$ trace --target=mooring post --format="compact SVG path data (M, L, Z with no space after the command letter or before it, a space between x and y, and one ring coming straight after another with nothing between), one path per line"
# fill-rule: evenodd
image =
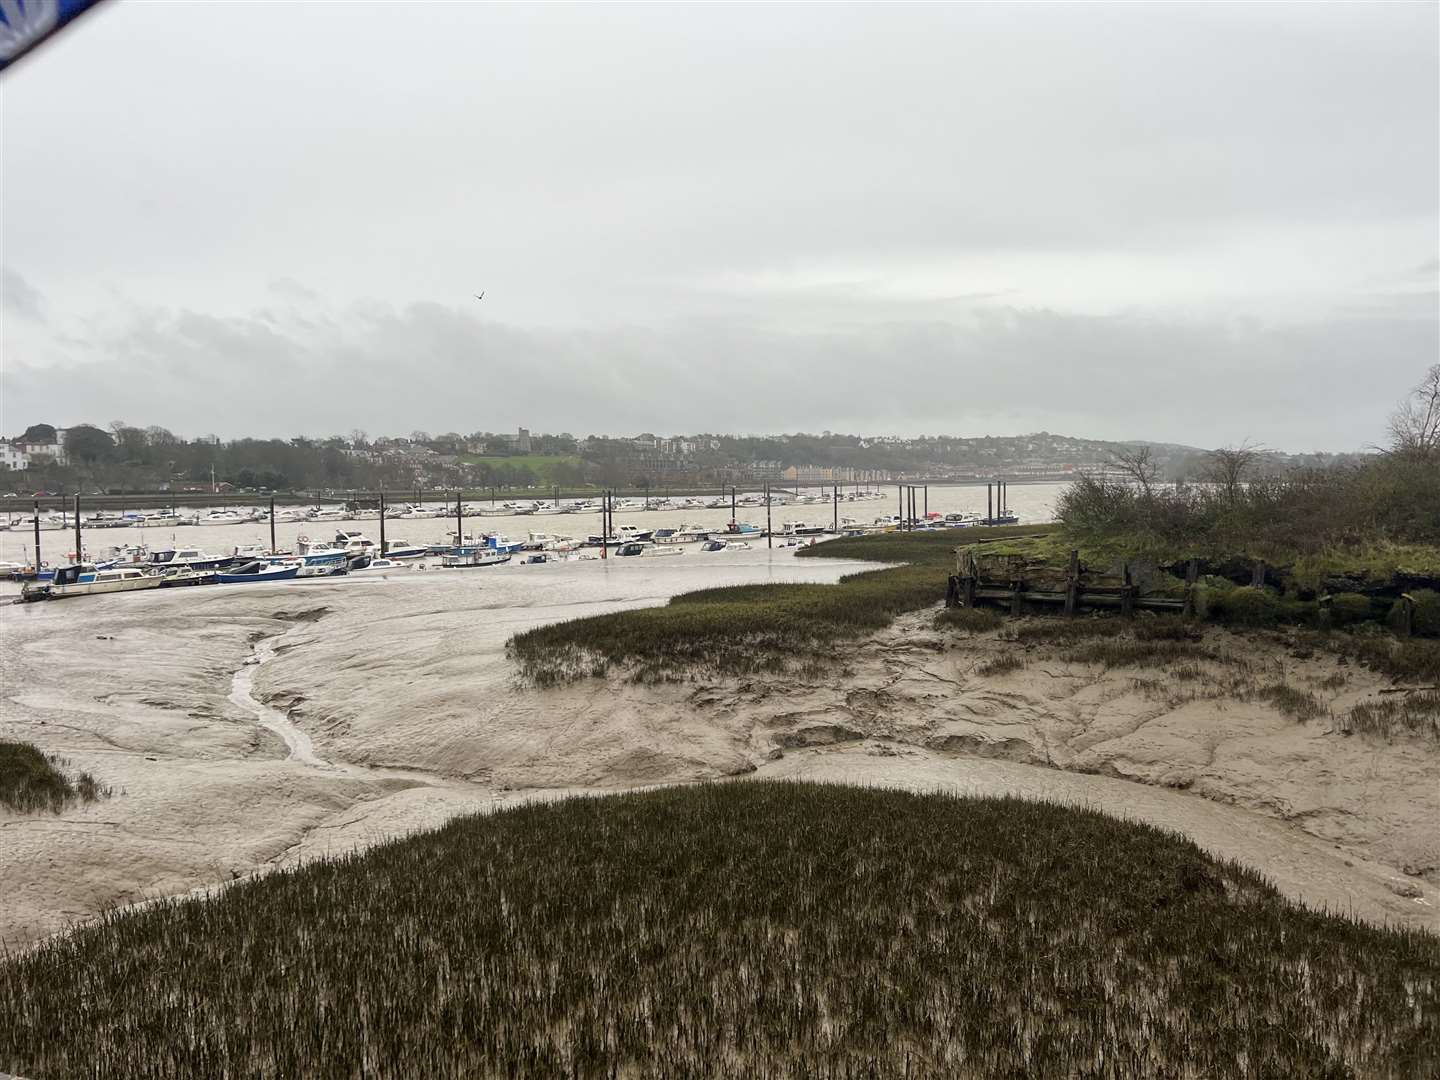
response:
M924 515L927 521L928 519L928 484L926 484L923 489L924 493Z
M269 512L270 554L276 554L276 535L275 528L276 506L275 496L272 494L269 500ZM383 536L383 514L382 516L382 538Z
M838 535L838 487L832 487L832 497L833 513L832 532Z
M1127 618L1133 616L1134 590L1129 564L1125 562L1123 570L1123 584L1121 592L1121 616Z
M994 514L992 492L992 483L987 481L987 514L985 524L993 524Z
M39 511L38 497L34 502L34 514L33 518L34 534L34 567L37 577L37 581L41 566L41 558Z
M83 556L81 529L80 495L77 491L74 497L74 518L75 540L75 563L81 563Z
M383 490L379 494L379 528L381 555L382 559L385 555L387 550L385 525L386 509L386 499ZM273 511L272 514L272 551L274 546L273 535Z
M771 492L769 483L766 480L765 487L766 513L766 529L767 549L773 549L773 539L771 515Z
M1064 608L1064 615L1073 616L1078 612L1079 574L1078 550L1072 549L1070 553Z
M456 548L464 547L463 524L461 502L461 495L457 492L456 496L455 507L457 527Z
M962 582L964 607L974 608L976 603L976 593L978 574L978 564L975 558L973 550L968 553L968 568Z
M905 513L904 504L904 486L901 484L897 486L897 499L898 501L897 514L900 520L900 528L904 530L904 517Z

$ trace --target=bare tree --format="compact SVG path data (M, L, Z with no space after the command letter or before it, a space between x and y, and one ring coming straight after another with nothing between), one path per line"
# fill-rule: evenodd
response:
M1391 451L1397 454L1427 459L1440 456L1440 364L1433 364L1420 382L1391 415L1388 426L1391 439Z
M1208 455L1204 475L1206 479L1220 486L1227 498L1233 501L1238 494L1246 476L1264 452L1264 448L1247 440L1238 446L1224 447L1211 451Z
M1146 446L1130 446L1111 452L1111 464L1139 486L1147 497L1151 496L1161 468L1153 459L1152 447Z

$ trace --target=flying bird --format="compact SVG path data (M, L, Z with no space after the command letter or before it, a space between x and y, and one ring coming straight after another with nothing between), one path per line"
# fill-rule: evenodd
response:
M475 297L478 300L482 300L485 294L483 290L480 294L476 294Z

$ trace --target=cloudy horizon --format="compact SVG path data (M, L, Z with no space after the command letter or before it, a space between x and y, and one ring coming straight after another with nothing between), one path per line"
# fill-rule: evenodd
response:
M418 6L234 5L108 4L7 73L3 81L3 361L0 430L12 436L31 422L159 424L186 435L277 436L526 428L585 433L791 431L974 435L1036 432L1215 446L1250 439L1291 451L1359 449L1382 441L1386 415L1440 352L1440 116L1435 5L674 7Z

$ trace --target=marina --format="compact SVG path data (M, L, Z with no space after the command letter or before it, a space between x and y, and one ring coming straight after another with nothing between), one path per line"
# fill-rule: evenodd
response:
M616 498L610 513L610 536L596 529L601 522L601 502L585 499L553 502L459 503L451 500L402 503L380 511L367 507L277 508L272 523L269 507L236 505L179 512L162 509L86 512L81 501L80 559L98 570L134 570L163 577L158 586L273 583L297 586L315 578L341 579L359 571L364 578L476 568L508 569L694 552L723 560L748 546L777 551L835 537L906 529L927 530L968 527L993 518L998 508L981 486L935 486L918 496L913 508L894 491L886 497L839 498L775 493L767 516L763 493L738 492L724 500ZM23 582L39 583L77 559L73 503L68 510L41 514L40 567L33 565L36 537L33 511L6 517L0 541L0 587L19 599ZM1007 510L1028 524L1049 520L1063 484L1024 485L1009 490ZM29 591L34 600L82 595L71 591ZM546 552L543 562L516 558L521 552ZM404 535L394 539L387 530L401 521Z

